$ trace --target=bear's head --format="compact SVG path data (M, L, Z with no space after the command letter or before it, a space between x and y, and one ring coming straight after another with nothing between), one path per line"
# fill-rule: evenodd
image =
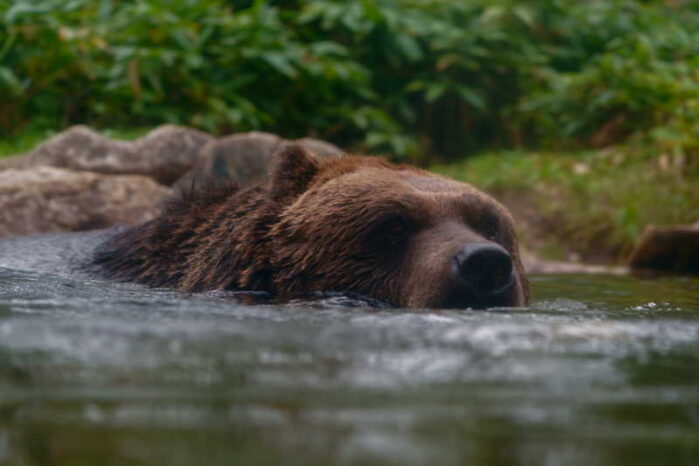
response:
M269 183L270 201L277 204L277 215L267 234L268 262L274 287L282 296L308 295L314 292L351 292L381 300L400 307L423 308L480 308L498 306L524 306L528 300L528 284L520 259L512 217L507 210L490 196L467 184L411 167L391 164L380 158L352 156L342 158L318 160L298 145L291 145L279 153Z

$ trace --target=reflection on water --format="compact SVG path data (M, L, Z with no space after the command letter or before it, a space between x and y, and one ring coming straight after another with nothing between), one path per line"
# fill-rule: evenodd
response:
M349 298L329 297L317 301L250 305L264 297L221 293L185 295L170 291L85 281L0 269L0 464L307 465L311 464L550 465L699 465L699 280L680 278L649 280L602 276L550 276L533 278L535 301L529 309L476 311L411 311L371 308Z

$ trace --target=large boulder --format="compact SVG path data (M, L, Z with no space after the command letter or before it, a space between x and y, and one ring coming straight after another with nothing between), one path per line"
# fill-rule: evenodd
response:
M160 185L150 178L137 175L105 175L87 172L75 172L53 167L39 167L32 169L10 169L0 172L0 237L55 232L76 231L103 228L118 224L135 224L152 218L162 200L171 193L171 189Z
M218 139L201 131L170 125L161 126L136 141L112 140L85 126L74 126L44 142L26 155L0 160L0 237L27 234L84 230L107 227L116 224L134 224L151 218L162 200L173 191L161 185L184 187L218 179L242 182L251 181L266 175L274 153L287 141L271 133L253 132L234 135ZM331 144L311 138L297 140L319 157L342 156L343 152Z
M247 132L224 137L211 142L202 148L198 161L192 170L175 185L185 189L218 180L230 180L238 182L250 182L265 176L268 172L269 166L277 150L288 141L270 133L262 132ZM343 151L331 144L323 141L311 138L305 138L294 141L302 144L312 153L318 157L338 157L344 155Z
M660 227L649 225L644 231L638 244L631 254L629 260L629 267L636 270L654 270L678 273L699 275L699 222L692 225L686 226Z
M28 168L40 166L48 166L107 174L137 174L150 177L162 184L171 185L194 166L200 149L206 144L214 140L213 136L197 130L170 125L157 128L135 142L108 139L86 126L74 126L48 140L26 155L0 161L0 170L11 168Z
M344 153L341 149L334 145L325 141L313 138L304 138L293 141L299 143L316 156L321 158L336 157L340 157L344 155Z

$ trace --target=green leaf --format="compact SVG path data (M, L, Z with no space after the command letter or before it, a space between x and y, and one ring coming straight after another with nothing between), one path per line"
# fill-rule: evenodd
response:
M400 50L403 55L410 61L415 62L419 61L423 56L422 51L417 41L412 37L408 35L403 33L396 34L396 44Z
M480 94L473 90L467 87L461 86L455 88L457 92L462 99L468 103L473 107L479 110L485 110L487 105L484 99Z
M272 52L268 52L262 55L263 60L267 63L273 68L282 74L290 78L296 78L298 74L296 70L292 65L289 59L285 56L279 53Z
M50 9L48 5L37 4L28 2L19 2L10 7L5 14L5 21L9 24L14 24L18 20L24 16L43 14L49 13Z
M432 83L427 86L427 90L425 96L426 101L431 103L439 99L446 92L447 86L443 83Z

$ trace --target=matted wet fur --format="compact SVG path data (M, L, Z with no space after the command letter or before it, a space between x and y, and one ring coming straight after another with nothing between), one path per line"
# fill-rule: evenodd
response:
M289 145L279 153L269 180L250 187L221 186L190 193L170 202L158 218L120 232L96 250L93 263L106 278L189 291L203 291L216 289L266 291L279 296L307 296L319 291L356 293L405 307L473 307L525 305L528 299L528 284L521 265L511 216L498 202L474 187L412 167L392 164L378 157L349 156L336 159L318 160L298 145ZM454 257L468 244L497 244L511 255L514 278L510 288L484 302L473 284L454 279Z

